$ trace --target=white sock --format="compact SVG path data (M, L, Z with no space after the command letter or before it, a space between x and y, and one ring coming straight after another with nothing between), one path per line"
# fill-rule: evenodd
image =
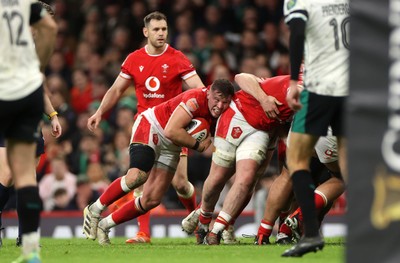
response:
M216 221L215 222L213 226L212 232L216 234L223 231L229 224L229 223L232 218L233 217L223 211L221 211L218 216ZM225 223L218 222L221 221Z
M116 224L112 218L112 214L109 215L101 220L98 225L101 228L106 230L111 228L115 226Z
M38 232L29 232L31 233L23 234L22 237L22 250L24 257L28 257L30 253L35 252L39 253L39 244L40 236Z
M102 203L101 205L100 199L97 199L95 203L92 204L89 208L89 209L94 216L100 216L100 215L105 208L105 207Z
M193 194L195 189L193 185L189 182L188 181L189 185L189 190L186 194L185 196L185 194L181 194L178 192L176 192L178 196L183 197L181 198L187 199L191 198Z

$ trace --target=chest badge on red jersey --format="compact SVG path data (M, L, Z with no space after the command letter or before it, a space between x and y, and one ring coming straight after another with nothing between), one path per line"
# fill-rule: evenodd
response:
M164 64L161 66L163 69L162 73L165 74L169 73L168 72L168 70L169 66L166 64Z
M240 137L243 132L241 128L239 127L233 127L231 133L232 138L237 139Z

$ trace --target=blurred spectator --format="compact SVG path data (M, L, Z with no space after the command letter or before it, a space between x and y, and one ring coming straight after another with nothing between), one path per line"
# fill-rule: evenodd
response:
M104 77L105 66L104 65L103 59L101 55L97 53L94 53L90 56L88 66L87 72L88 70L88 75L89 79L93 80L98 77Z
M58 27L58 31L55 44L54 51L62 53L65 59L65 61L68 66L68 67L72 67L74 63L75 52L76 38L70 34L70 31L68 21L64 19L58 19L57 22Z
M52 209L52 211L73 210L69 207L71 200L70 198L69 198L67 190L64 188L59 188L54 192L53 197L54 201L54 205Z
M100 75L95 75L92 79L92 98L94 101L98 101L100 102L102 100L110 85L109 84L104 76L99 74Z
M129 151L128 147L130 140L130 135L125 132L124 130L118 129L114 134L113 142L112 147L108 148L104 158L105 166L106 173L109 180L112 181L125 174L129 168Z
M124 26L120 26L116 28L115 28L112 33L111 44L112 47L118 50L122 57L126 57L131 51L131 37L130 32L128 28Z
M65 58L63 53L59 51L55 51L52 55L49 62L45 72L46 76L53 75L59 75L66 83L67 87L70 87L72 84L71 76L71 72L67 64L66 63Z
M123 131L129 136L130 136L132 127L133 125L135 113L137 112L136 107L136 101L130 97L125 97L121 99L117 105L116 117L115 124L118 130L122 130Z
M78 148L72 153L71 160L71 165L70 169L76 174L86 174L88 169L89 164L93 163L97 163L101 162L102 155L100 142L99 141L95 134L88 132L84 132L80 140Z
M68 201L72 199L76 192L76 184L77 176L69 172L63 156L59 155L51 159L51 173L45 175L39 183L39 190L40 196L43 200L44 210L48 211L53 209L55 204L54 193L59 189L66 189L68 198Z
M261 51L260 46L260 41L257 34L253 31L249 30L244 30L241 35L241 39L240 43L238 47L237 55L237 59L240 61L247 57L255 57Z
M50 99L55 110L59 113L59 117L63 118L62 121L67 123L62 123L63 130L63 134L60 138L60 140L71 136L77 130L75 125L76 121L76 113L72 108L70 102L70 94L65 82L60 75L54 75L54 74L47 77L46 81L48 89L50 93Z
M239 20L235 19L235 12L233 8L232 7L231 0L217 0L216 3L220 12L221 20L222 21L228 22L230 25L229 31L233 31L240 30L241 25ZM227 32L223 32L221 33L225 33Z
M275 68L276 75L289 75L290 73L290 62L289 53L288 51L284 51L280 53L279 52L278 64L276 70Z
M105 68L105 74L108 79L114 79L116 75L118 75L121 69L120 68L124 58L121 53L117 48L112 46L112 47L107 48L104 55L103 60Z
M86 42L83 41L79 43L77 49L74 59L74 69L80 69L87 70L89 67L89 61L91 56L93 52L92 47L91 49L90 45Z
M226 65L222 64L219 64L215 66L214 67L210 72L207 77L207 79L206 83L211 83L217 79L226 79L232 81L233 81L233 75L230 70Z
M257 68L258 67L257 62L254 58L255 57L246 57L242 59L241 62L240 66L239 71L245 73L255 74L255 71Z
M192 22L192 16L191 12L186 11L178 15L175 20L175 29L176 30L172 31L171 38L171 45L174 47L178 47L176 46L177 38L181 35L185 34L189 34L191 33L193 29Z
M268 56L264 53L260 53L256 55L255 58L257 65L257 66L262 67L269 67L269 61Z
M175 48L179 50L187 56L190 61L191 61L195 68L199 68L200 65L198 59L196 55L193 51L193 46L192 39L190 35L186 33L182 34L179 34L176 39L176 41Z
M116 29L120 27L125 27L129 22L129 14L128 10L122 8L122 2L118 0L102 0L103 5L103 9L104 15L101 21L102 22L101 26L102 28L103 36L106 40L110 40L115 32Z
M73 73L73 86L70 91L71 97L71 103L74 110L78 115L88 110L89 104L93 101L92 92L92 84L88 77L86 73L83 69L76 69Z
M279 39L281 44L288 50L289 46L289 42L290 32L288 25L284 22L284 19L280 19L282 20L279 23Z
M226 63L230 70L234 71L237 70L237 62L235 54L232 51L229 47L229 45L225 37L221 34L218 34L213 36L212 40L212 44L213 50L216 50L220 52L223 56Z
M109 180L107 178L103 167L101 163L97 162L91 162L93 163L89 163L86 174L87 174L91 188L101 194L107 188L109 184Z
M202 69L204 74L205 74L207 81L209 78L209 76L212 70L218 65L227 65L223 52L222 52L218 50L212 50L210 57L203 65ZM208 85L212 83L210 82L205 84Z
M144 28L143 21L144 17L148 14L148 10L145 2L143 1L132 1L131 4L130 9L130 13L129 24L127 25L130 29L132 36L131 38L132 44L131 50L135 50L135 49L139 48L141 42L142 43L144 39L144 37L142 31L143 26Z
M288 51L287 47L282 44L280 39L279 36L279 29L277 25L271 22L266 22L263 27L263 31L261 36L262 42L262 49L263 53L268 55L270 64L270 67L274 70L278 69L279 57L282 51L283 52L288 52Z
M196 29L194 33L194 52L196 55L200 64L200 68L197 68L198 70L202 68L204 63L208 60L211 54L211 45L208 31L204 28L200 28ZM201 74L205 74L202 70Z
M273 77L272 73L270 69L264 66L262 67L257 67L256 71L255 69L255 73L254 75L261 78L269 78Z
M260 28L258 14L257 9L253 7L249 6L244 9L244 12L242 22L242 31L247 31L247 30L255 32L259 32Z
M96 201L99 197L100 193L93 189L91 187L89 180L86 176L80 176L79 178L78 176L77 188L75 196L74 196L69 205L70 208L82 211L87 205L92 203Z
M204 25L207 30L211 35L218 34L222 34L227 31L231 31L232 30L232 26L231 21L227 20L222 20L222 16L221 15L222 13L218 6L214 5L207 5L205 11L204 16L205 22L204 20Z
M85 42L90 46L92 51L96 53L103 53L104 51L104 40L101 35L100 33L99 26L98 27L99 22L97 21L93 21L91 22L87 22L82 31L81 40ZM94 10L90 13L95 13L97 16L98 12L97 9L92 9Z
M258 15L259 20L262 24L266 22L270 21L274 23L278 23L283 16L283 0L254 0L254 4L255 4Z

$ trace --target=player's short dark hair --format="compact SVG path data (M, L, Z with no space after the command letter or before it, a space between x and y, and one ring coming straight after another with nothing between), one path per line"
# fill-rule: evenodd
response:
M55 13L52 7L48 4L41 1L38 1L42 6L49 14L50 16L54 17L55 15Z
M225 79L217 79L212 83L211 88L212 91L216 91L221 92L224 97L234 96L234 87L232 83L229 80Z
M143 21L144 21L144 26L147 28L151 20L156 20L160 21L161 20L165 20L167 23L167 19L166 15L158 11L156 11L149 14L145 17Z

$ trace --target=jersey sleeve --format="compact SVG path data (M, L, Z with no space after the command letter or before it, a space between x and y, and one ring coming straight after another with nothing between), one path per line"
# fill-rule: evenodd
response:
M182 52L178 51L177 57L179 61L178 63L179 67L179 74L180 74L182 79L185 80L191 77L192 76L197 74L197 73L192 63Z
M204 93L203 92L199 92L199 90L190 90L183 93L182 99L179 105L181 107L193 118L195 116L202 116L203 114L204 109L201 108L204 104L204 98L205 97L200 95Z
M131 79L133 78L131 73L132 65L134 58L133 60L133 55L131 52L131 55L130 53L122 64L121 67L121 71L119 75L123 78L127 79Z
M296 18L304 20L305 22L308 20L307 3L308 0L285 0L284 3L284 20L287 25L291 20Z

